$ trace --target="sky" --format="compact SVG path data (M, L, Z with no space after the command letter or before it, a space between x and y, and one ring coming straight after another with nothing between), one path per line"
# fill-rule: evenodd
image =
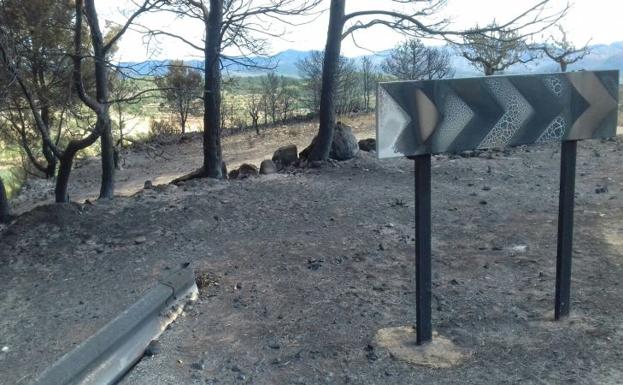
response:
M617 41L623 41L623 31L620 26L620 19L623 14L623 0L573 0L569 13L562 23L568 34L568 38L577 45L584 45L590 40L590 44L607 44ZM477 24L482 26L495 19L499 23L509 20L537 2L537 0L448 0L448 4L438 17L449 18L454 29L468 28ZM326 10L313 18L297 19L299 26L286 26L272 25L273 30L287 32L283 39L271 38L271 54L290 49L302 50L323 49L325 42L329 16L327 9L330 0L325 0L319 10ZM116 58L121 61L142 61L148 59L200 58L202 54L173 39L163 38L146 44L144 37L137 31L129 31L120 42ZM342 54L352 57L389 49L405 39L404 36L383 27L377 27L366 30L360 30L354 35L355 41L349 37L343 41ZM203 29L202 24L187 20L176 20L172 16L160 13L141 16L137 23L155 28L173 31L201 44ZM121 9L128 7L128 0L102 0L95 2L101 19L120 23L124 19ZM347 0L347 13L354 10L377 9L381 3L383 10L392 8L392 0ZM563 8L567 0L550 0L549 12ZM427 41L428 44L442 44L438 41Z

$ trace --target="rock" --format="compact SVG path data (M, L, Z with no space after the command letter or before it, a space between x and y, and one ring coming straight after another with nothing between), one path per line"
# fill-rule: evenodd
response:
M150 357L160 354L161 350L161 345L159 341L157 340L152 340L147 347L144 352L144 355Z
M142 244L146 242L147 240L145 236L139 236L134 239L135 244Z
M358 142L359 149L366 152L375 151L376 149L376 139L372 138L367 138L369 139L363 139Z
M256 166L250 164L244 163L239 167L238 172L237 178L240 179L244 179L253 176L258 176L259 172Z
M334 130L332 142L329 157L335 160L342 161L350 159L357 155L359 151L359 146L356 138L352 132L352 128L339 122L338 122ZM314 137L310 145L303 150L299 155L299 159L308 159L312 149L315 145L318 137Z
M359 151L359 146L356 138L352 132L352 128L339 122L338 122L334 130L333 138L331 147L330 158L342 161L350 159L356 156Z
M309 258L307 268L314 271L318 270L321 267L324 260L322 259Z
M201 360L203 361L191 364L191 368L195 370L204 370L206 367L205 361Z
M595 193L598 194L603 194L608 192L608 187L606 186L599 186L595 189Z
M229 171L228 178L231 179L237 179L237 178L239 174L239 170L237 169L235 169L230 172Z
M269 343L268 347L271 349L278 350L281 348L280 344L276 342L273 342Z
M277 172L277 169L275 164L272 160L266 159L261 162L260 167L260 174L265 175L267 175L272 174Z
M152 189L153 187L152 181L148 180L144 182L144 189Z
M296 145L291 144L285 146L279 147L274 153L272 159L273 162L281 167L286 167L290 165L298 160L298 150Z

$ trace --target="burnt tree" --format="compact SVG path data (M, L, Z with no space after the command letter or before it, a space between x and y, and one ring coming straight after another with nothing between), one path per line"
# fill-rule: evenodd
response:
M559 36L550 36L549 41L537 47L543 54L553 61L558 64L561 72L566 72L569 65L573 64L581 60L590 53L588 43L581 47L576 47L572 42L568 40L566 32L562 26L558 24Z
M10 50L9 44L0 44L0 60L4 66L14 77L25 99L38 131L44 141L59 161L59 167L55 190L55 202L69 202L68 183L74 159L77 152L90 146L101 138L102 150L102 179L100 193L100 198L112 198L114 193L114 147L111 128L111 120L109 115L107 54L126 31L137 16L161 4L160 0L146 0L127 20L126 24L119 27L109 40L105 42L99 26L99 22L93 0L76 0L73 31L73 43L71 83L80 100L96 115L96 123L86 130L86 134L70 140L63 150L50 135L50 129L47 125L41 112L40 103L29 84L25 81L23 71L19 65L19 56ZM84 85L82 62L87 59L92 59L95 84L95 98L89 95ZM89 29L90 35L91 52L84 53L83 30ZM10 41L10 33L0 27L0 42ZM83 23L84 15L87 22Z
M2 179L0 176L0 223L6 223L9 221L10 217L9 203L5 187Z
M168 31L154 29L144 25L144 31L148 37L164 36L175 39L202 53L204 57L204 69L203 166L198 170L188 175L186 179L199 177L224 178L223 169L221 141L221 89L222 85L221 70L231 64L260 68L271 69L271 65L257 61L257 57L267 55L268 39L282 36L284 32L265 27L266 19L283 24L293 24L288 18L298 15L304 15L320 3L320 0L269 0L261 2L249 0L177 0L170 2L170 6L163 11L175 13L179 17L196 21L203 25L205 37L202 42L194 42L184 36ZM222 53L227 48L239 53L235 56L229 56Z
M541 32L558 22L567 12L568 6L559 11L546 13L545 7L551 0L542 0L531 6L516 17L494 28L487 28L467 30L452 30L448 28L449 23L446 19L440 21L435 18L446 4L447 0L423 0L419 1L403 0L379 1L384 8L345 12L346 0L331 0L329 21L323 66L322 85L319 118L319 128L317 138L310 155L310 160L324 160L328 158L336 120L335 107L337 86L336 84L342 40L359 30L379 26L387 27L414 38L436 36L451 41L456 38L468 35L481 35L497 30L503 30L517 33L523 37ZM391 4L399 9L390 9Z

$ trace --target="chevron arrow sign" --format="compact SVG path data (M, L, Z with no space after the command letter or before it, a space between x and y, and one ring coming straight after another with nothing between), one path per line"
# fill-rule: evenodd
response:
M381 158L455 152L477 149L523 145L543 142L615 137L616 133L618 103L619 71L583 71L568 73L505 76L425 81L405 81L380 83L377 92L377 156Z

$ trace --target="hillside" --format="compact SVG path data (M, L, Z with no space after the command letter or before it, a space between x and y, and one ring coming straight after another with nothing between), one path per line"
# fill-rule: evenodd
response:
M591 51L583 60L570 66L568 70L592 70L615 69L623 71L623 42L616 42L609 45L594 45L590 47ZM255 63L268 66L274 66L276 74L293 77L298 77L297 62L309 56L312 51L304 51L291 49L279 53L269 58L251 58ZM166 72L166 65L170 60L152 60L141 63L131 62L120 63L121 66L132 68L132 71L144 76L151 75L160 75ZM513 73L538 72L555 72L558 68L551 60L541 59L532 63L528 66L521 64L511 67L508 72ZM456 71L455 77L464 77L478 75L477 71L471 66L469 62L458 54L454 52L452 64ZM225 59L224 65L232 76L255 76L265 74L266 70L249 69ZM375 54L354 57L355 61L368 56L375 64L380 64L389 53L389 49ZM190 60L189 65L199 68L204 64L199 60Z

